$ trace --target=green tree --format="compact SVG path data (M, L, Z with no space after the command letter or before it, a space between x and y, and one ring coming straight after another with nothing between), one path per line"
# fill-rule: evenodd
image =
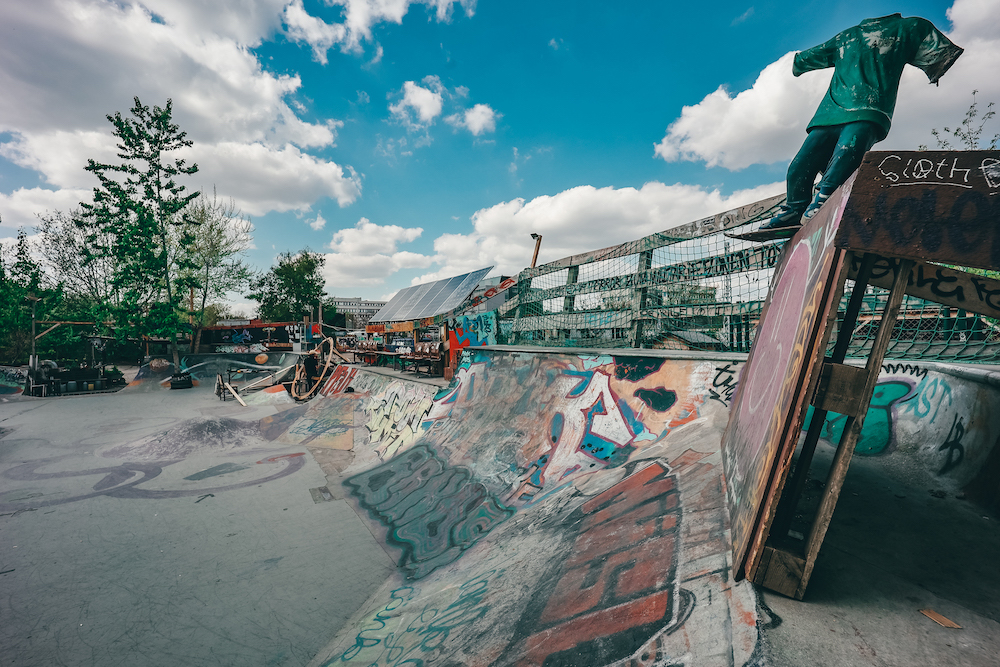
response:
M320 305L325 294L323 287L324 281L321 270L325 262L325 257L319 253L312 252L307 249L294 255L289 252L280 253L278 262L262 275L258 276L251 286L252 292L246 297L259 303L258 316L266 321L297 321Z
M129 335L167 337L176 365L180 364L176 338L187 326L182 316L182 297L174 278L191 268L189 254L184 249L194 241L191 221L182 213L199 192L185 194L186 187L175 182L175 177L197 173L197 164L187 165L183 159L168 157L168 153L193 145L172 121L172 102L169 98L164 108L143 106L137 96L128 119L119 112L106 116L114 127L120 163L107 164L89 160L85 169L97 177L99 184L93 191L93 203L81 203L82 215L77 221L86 238L83 259L85 263L111 262L111 285L119 301L100 304L93 315L98 323L110 318L115 322L115 334L120 338Z
M217 301L224 299L229 292L241 292L248 285L253 273L243 260L243 256L252 243L253 224L236 207L233 201L220 201L214 191L211 198L204 195L193 201L187 212L187 217L195 225L192 242L184 247L178 238L178 245L187 252L188 268L181 272L180 281L189 286L193 303L189 306L192 313L194 331L192 337L192 351L197 350L203 328L212 325L218 306ZM208 309L215 302L217 307Z
M15 363L22 363L26 361L32 347L31 318L33 299L39 299L35 303L36 319L47 319L50 312L59 305L62 294L59 287L47 286L41 265L33 256L31 245L23 228L18 231L16 246L0 250L0 357Z

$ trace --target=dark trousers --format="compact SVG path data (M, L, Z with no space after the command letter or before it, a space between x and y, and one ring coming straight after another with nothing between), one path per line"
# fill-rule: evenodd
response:
M788 209L804 211L812 199L812 189L816 175L823 171L823 176L819 184L820 193L830 196L859 167L865 153L879 140L879 126L869 121L859 121L840 125L817 127L808 132L806 140L789 166L786 179Z

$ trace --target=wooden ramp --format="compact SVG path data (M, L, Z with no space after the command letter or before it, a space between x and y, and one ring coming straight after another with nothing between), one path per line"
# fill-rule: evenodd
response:
M786 244L772 281L755 340L734 399L723 443L727 505L731 518L733 562L737 579L747 577L769 589L802 599L839 496L905 293L991 317L1000 317L1000 282L941 264L989 269L1000 267L1000 151L869 152L858 171L832 196L823 209ZM789 536L789 529L827 412L843 413L847 420L810 532L799 540ZM877 333L863 368L843 364L868 284L889 289ZM815 407L794 473L790 474L793 455L810 406ZM847 308L841 319L837 310L847 287L851 289ZM832 351L828 345L836 332Z

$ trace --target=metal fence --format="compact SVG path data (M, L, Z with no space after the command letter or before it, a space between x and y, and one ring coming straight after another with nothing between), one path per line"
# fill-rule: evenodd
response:
M760 244L729 238L722 234L767 216L785 200L780 195L613 247L584 253L520 272L512 295L497 312L501 344L606 348L648 348L738 352L749 352L783 242ZM931 359L985 362L1000 358L1000 331L994 320L924 300L906 296L888 356L899 359ZM865 357L871 344L886 290L870 286L866 293L865 312L856 325L849 355Z

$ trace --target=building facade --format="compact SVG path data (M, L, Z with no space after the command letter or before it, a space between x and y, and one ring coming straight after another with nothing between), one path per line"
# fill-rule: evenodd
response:
M386 301L376 301L364 300L359 297L352 298L335 296L330 298L338 313L346 314L347 329L360 329L365 327L370 319L384 306L386 305Z

